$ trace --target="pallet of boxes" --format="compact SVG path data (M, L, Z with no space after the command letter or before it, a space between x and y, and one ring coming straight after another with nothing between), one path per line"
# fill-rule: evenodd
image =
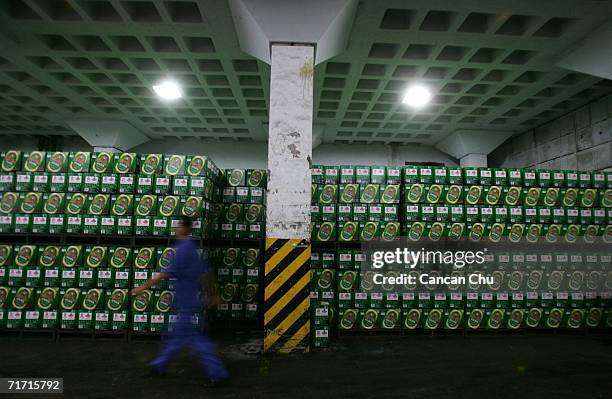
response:
M312 203L312 303L315 346L325 346L329 327L338 326L339 331L387 329L418 330L455 330L547 328L599 328L612 326L610 295L612 280L609 251L589 251L589 244L604 246L612 241L612 174L608 172L586 172L512 169L411 166L396 168L370 166L317 166L313 168ZM453 266L445 269L424 265L418 270L405 270L407 274L449 275L457 278L477 272L492 278L491 283L458 285L408 284L398 292L397 287L373 284L371 262L353 243L375 240L390 241L400 236L412 242L460 241L482 243L493 247L501 243L509 245L484 257L484 263L466 268ZM544 244L563 243L565 249L552 251Z
M231 321L253 323L261 320L261 290L263 263L263 252L265 237L265 196L267 184L267 171L260 169L225 169L224 174L224 186L222 190L222 201L213 205L212 222L215 247L209 255L216 272L219 293L223 302L216 307L216 319L220 322Z
M0 168L0 235L0 280L0 327L11 329L59 329L63 331L142 331L142 324L134 322L132 309L150 310L171 308L154 306L170 299L163 291L151 293L151 306L135 307L128 294L130 289L163 268L170 251L167 244L171 234L170 228L183 215L195 217L194 237L203 240L209 233L210 204L214 198L222 174L207 157L122 153L56 152L52 153L9 151L1 155ZM153 237L166 240L163 246L140 245L139 240ZM153 317L147 314L147 328L150 332L160 330L148 322ZM59 244L47 244L50 240Z
M387 296L382 293L368 293L363 288L362 265L365 261L364 254L359 248L359 244L366 241L382 240L389 242L396 240L400 233L400 218L401 169L396 167L343 165L339 166L315 166L312 170L312 240L314 248L311 259L311 307L313 315L313 334L315 347L328 346L330 332L337 324L341 330L351 329L367 314L366 320L370 321L372 310L383 303ZM393 298L396 293L389 293L388 308L373 310L383 318L388 329L399 328L398 310L391 305L398 303ZM381 324L376 319L370 324L366 321L364 325L369 329L379 328ZM349 320L351 314L354 325L344 327L338 322L342 319ZM391 324L394 314L396 318Z

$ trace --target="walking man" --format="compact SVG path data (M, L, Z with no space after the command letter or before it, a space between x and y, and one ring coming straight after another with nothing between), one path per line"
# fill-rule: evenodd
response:
M171 358L187 346L194 352L202 366L207 370L211 386L215 386L227 380L229 375L223 363L216 354L214 345L211 339L198 331L196 327L190 321L191 316L199 310L201 306L199 296L202 275L208 271L209 265L207 260L203 265L198 255L196 244L190 237L192 227L191 218L183 217L181 225L175 228L176 239L175 254L168 269L130 292L134 296L154 286L162 280L174 277L176 281L174 305L178 314L178 320L168 338L164 343L158 357L149 364L152 374L161 376L165 374L166 367ZM216 297L211 289L212 284L207 284L208 305L215 305Z

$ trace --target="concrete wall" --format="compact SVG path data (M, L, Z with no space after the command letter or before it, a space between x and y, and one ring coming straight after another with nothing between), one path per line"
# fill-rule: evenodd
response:
M313 164L341 165L346 164L385 165L403 165L407 162L438 162L450 166L458 166L458 161L433 147L427 146L395 146L380 144L322 144L313 150ZM182 139L170 138L160 140L154 140L136 147L131 151L141 153L203 154L210 156L217 165L222 168L267 168L267 142L257 142L202 140L194 138ZM34 137L1 136L0 145L0 151L15 149L30 151L38 149L38 139ZM60 148L65 151L93 151L92 147L78 136L63 136Z
M589 104L577 110L534 129L513 137L509 139L491 153L488 157L489 165L493 167L529 167L551 169L599 170L612 167L612 94Z

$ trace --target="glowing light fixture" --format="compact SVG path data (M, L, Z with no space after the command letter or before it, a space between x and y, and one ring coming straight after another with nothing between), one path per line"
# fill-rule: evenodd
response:
M161 83L153 86L153 89L160 98L164 100L171 101L181 98L182 96L179 86L176 82L168 80Z
M431 99L431 94L428 88L424 86L416 85L408 88L401 102L415 108L421 108L427 104Z

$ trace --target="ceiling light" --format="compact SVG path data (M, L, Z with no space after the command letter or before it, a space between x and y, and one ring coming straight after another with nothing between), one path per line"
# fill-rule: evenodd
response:
M410 86L406 92L401 102L415 108L421 108L429 102L431 98L431 94L428 88L421 86Z
M160 84L153 86L153 89L160 98L171 101L181 98L182 96L180 89L177 83L172 81L165 81Z

